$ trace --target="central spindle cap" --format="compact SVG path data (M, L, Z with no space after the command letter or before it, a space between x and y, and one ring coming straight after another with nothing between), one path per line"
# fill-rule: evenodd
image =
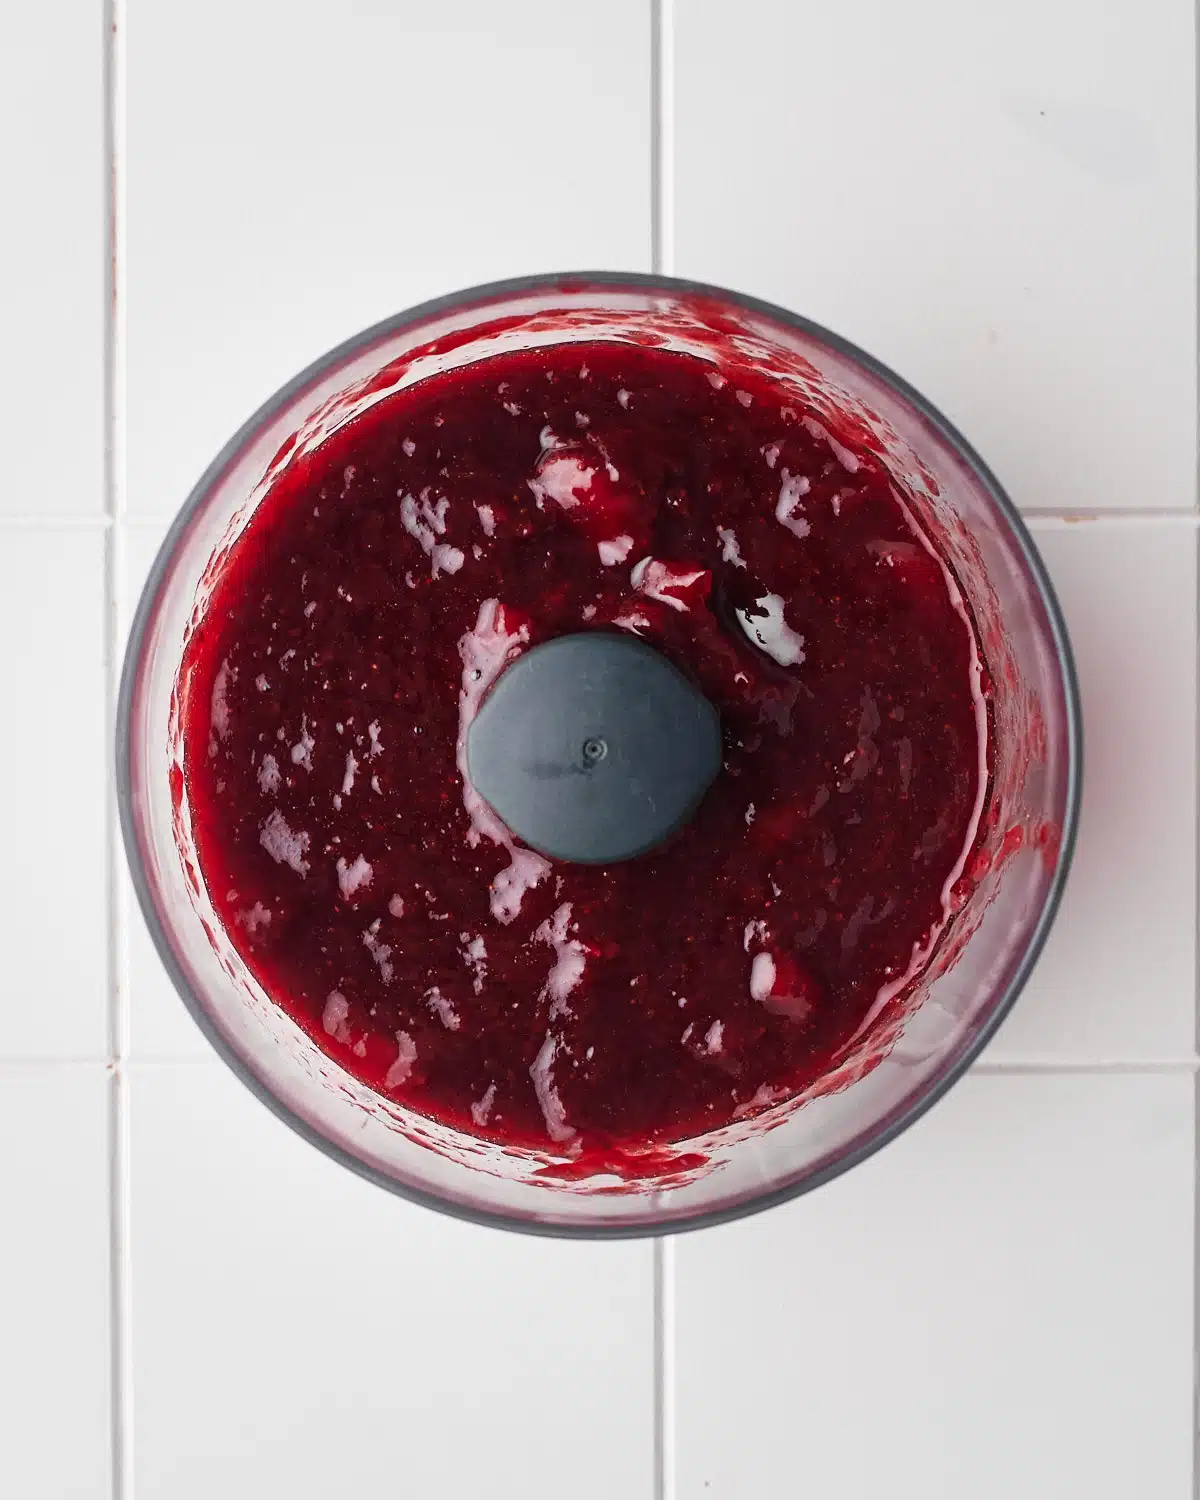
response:
M721 734L717 710L673 664L639 639L597 630L560 637L524 653L502 673L468 730L466 749L470 781L518 839L546 856L581 863L611 863L644 854L663 842L689 818L721 767Z

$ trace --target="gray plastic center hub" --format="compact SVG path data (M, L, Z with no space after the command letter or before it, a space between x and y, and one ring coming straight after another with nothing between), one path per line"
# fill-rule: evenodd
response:
M639 639L598 630L561 637L528 651L502 673L467 732L467 768L472 784L520 841L551 858L584 863L611 863L644 854L663 842L690 817L721 767L722 750L719 717L714 707L673 664Z

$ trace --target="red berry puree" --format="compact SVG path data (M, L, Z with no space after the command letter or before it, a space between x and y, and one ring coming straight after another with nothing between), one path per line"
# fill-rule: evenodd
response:
M478 1136L567 1155L680 1140L745 1117L814 1083L924 967L957 908L987 789L987 724L973 624L953 578L875 458L850 449L765 377L725 377L697 358L598 342L498 356L392 395L282 472L230 553L184 658L185 772L200 870L233 942L269 996L350 1072L403 1105ZM464 778L466 729L491 685L518 654L558 635L592 630L634 632L686 672L720 711L724 766L686 827L653 853L607 867L554 862L521 845Z

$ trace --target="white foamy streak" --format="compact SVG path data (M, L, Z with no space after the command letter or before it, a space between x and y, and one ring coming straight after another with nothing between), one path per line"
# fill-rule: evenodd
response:
M475 628L461 636L457 646L463 663L455 760L462 780L464 806L469 817L468 843L475 847L484 837L507 850L511 864L494 878L490 892L490 907L495 920L507 924L518 914L525 892L538 884L550 871L550 863L541 856L516 844L507 828L472 785L468 772L466 746L468 730L488 689L508 663L530 639L525 625L511 632L506 628L503 606L494 598L481 602Z
M564 1105L552 1079L552 1071L557 1049L556 1039L548 1031L542 1046L529 1071L550 1138L557 1143L564 1143L573 1139L577 1132L567 1123Z
M784 616L784 602L781 596L769 593L756 601L761 613L752 615L747 611L735 610L735 614L745 633L781 666L801 665L805 661L804 636L791 629Z
M597 545L599 557L603 566L613 566L626 560L634 545L634 538L627 534L621 534L613 538L600 541Z
M549 1017L553 1019L562 1014L570 1014L567 997L580 981L586 968L587 950L582 943L568 935L571 922L572 903L563 903L556 910L552 917L539 925L534 934L535 939L553 947L556 960L539 995L539 1000L550 999Z
M259 840L261 845L276 862L286 864L302 877L307 875L310 865L303 856L307 853L311 839L307 832L293 832L282 813L276 808L261 825Z
M679 569L668 563L647 555L638 561L631 571L630 581L633 588L647 597L681 612L687 612L690 607L686 601L676 596L671 590L688 588L704 576L704 569Z
M312 759L312 752L315 747L315 740L309 729L306 716L302 715L301 739L291 747L290 754L293 764L299 765L309 772L313 770Z
M457 1031L462 1023L450 1000L442 994L438 986L433 986L426 993L424 998L428 1006L441 1022L445 1028L451 1031Z
M348 899L364 886L370 884L373 874L372 865L360 854L354 861L348 864L344 857L339 857L336 863L336 870L339 887L343 897Z
M472 1103L470 1107L470 1111L473 1122L480 1128L486 1126L494 1103L496 1092L496 1083L491 1083L480 1100Z
M281 783L281 775L277 760L274 755L269 753L264 755L257 774L257 779L261 790L268 795L274 794L278 789Z
M477 995L482 993L487 976L487 951L485 941L479 934L472 938L468 933L460 933L460 940L464 945L461 951L464 961L473 972L473 990Z
M745 570L746 564L741 555L739 545L735 534L732 528L724 528L719 526L715 529L722 544L722 560Z
M346 1043L350 1041L351 1035L347 1022L349 1003L345 996L338 990L332 990L328 996L323 1010L322 1021L324 1031L339 1042Z
M747 923L744 929L743 940L744 951L749 952L751 943L765 944L768 936L768 926L764 919L754 919Z
M429 503L427 490L422 492L420 506L411 494L402 497L400 511L402 524L407 533L417 541L431 561L431 577L436 579L440 572L455 574L464 564L465 556L460 549L438 541L445 531L445 524L449 501L443 497L434 506Z
M228 685L231 674L228 658L222 660L215 677L211 693L210 714L212 729L218 738L223 739L228 735L230 714L228 703Z
M809 535L811 528L809 521L797 512L803 510L802 499L810 490L810 481L804 476L794 476L787 469L783 469L779 496L775 511L775 518L798 539L803 539Z
M565 451L544 450L536 468L535 477L526 482L540 505L549 499L563 509L573 509L582 503L590 491L596 468L579 454Z
M407 1081L417 1057L417 1048L412 1038L405 1031L399 1031L395 1034L398 1046L398 1052L395 1060L390 1066L384 1080L386 1088L395 1088Z
M777 973L774 960L769 952L758 952L752 962L749 986L751 997L758 1002L763 1002L772 995Z
M843 468L850 473L857 473L860 467L859 457L835 439L823 425L811 416L804 416L801 423L811 436L820 440L824 440Z
M375 962L385 983L390 983L394 970L390 961L393 950L391 945L381 942L378 937L382 919L376 918L363 934L362 941Z

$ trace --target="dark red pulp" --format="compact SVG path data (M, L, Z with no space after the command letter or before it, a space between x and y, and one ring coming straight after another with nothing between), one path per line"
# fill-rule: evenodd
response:
M236 947L271 997L354 1075L426 1115L501 1141L591 1153L687 1138L805 1088L831 1067L889 987L918 971L948 919L982 804L983 723L972 629L953 583L875 458L848 450L766 378L728 380L686 355L592 343L505 355L393 395L282 473L231 552L184 660L186 782L202 876ZM516 844L463 780L460 738L483 693L516 652L565 632L634 630L690 674L721 712L725 766L686 829L649 856L605 867L548 863Z

